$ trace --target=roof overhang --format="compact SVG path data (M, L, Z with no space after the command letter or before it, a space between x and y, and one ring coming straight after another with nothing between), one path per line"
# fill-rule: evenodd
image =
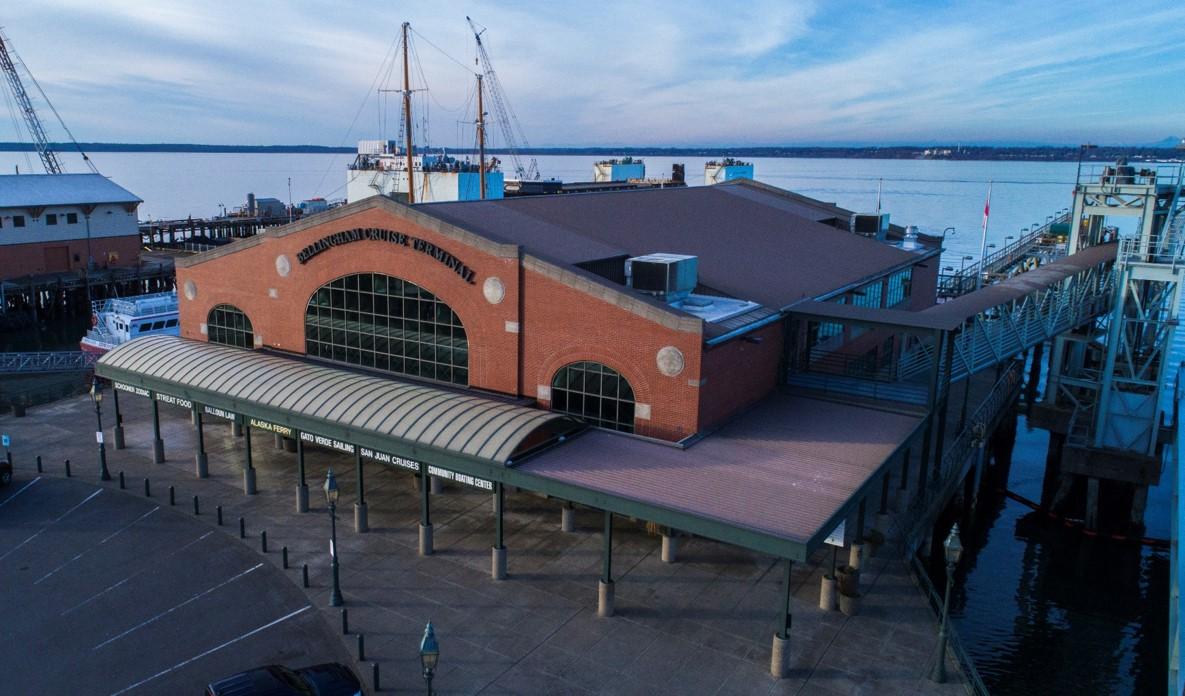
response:
M465 473L489 478L490 469L510 466L523 456L582 428L576 421L562 414L526 407L498 399L435 386L388 379L373 374L308 362L303 360L167 336L153 336L130 341L105 354L96 365L96 374L119 384L146 390L154 399L162 395L186 401L191 408L199 406L220 409L244 420L249 419L408 459L437 463Z

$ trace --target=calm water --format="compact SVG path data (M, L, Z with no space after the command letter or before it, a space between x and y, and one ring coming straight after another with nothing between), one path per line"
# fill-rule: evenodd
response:
M1076 693L1163 693L1166 663L1168 553L1146 549L1121 549L1103 542L1088 543L1075 533L1049 525L1014 501L990 495L984 501L985 521L965 538L969 549L958 575L953 617L960 634L993 692L1004 694ZM988 180L994 180L988 241L997 244L1070 205L1076 164L812 159L756 159L757 179L863 212L875 211L879 186L883 208L897 224L914 224L932 234L954 226L956 233L947 237L945 264L958 266L963 255L978 256L983 209ZM287 200L290 177L294 202L311 196L343 197L347 155L140 154L98 153L93 158L100 170L145 200L140 218L208 217L245 202L247 192ZM1007 487L1031 499L1039 499L1048 435L1042 430L1028 431L1022 421ZM591 179L594 157L539 157L542 174L571 181ZM1170 492L1166 483L1151 492L1147 512L1147 535L1168 538ZM704 158L646 158L649 176L667 175L674 161L686 163L689 183L701 184ZM21 153L0 153L0 171L29 170ZM1185 356L1185 332L1178 332L1177 356ZM69 171L85 171L78 160L66 158Z

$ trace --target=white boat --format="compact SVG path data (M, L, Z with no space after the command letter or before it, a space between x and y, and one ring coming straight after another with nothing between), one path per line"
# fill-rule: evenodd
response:
M84 351L102 354L127 341L150 335L179 335L179 320L178 301L176 290L154 293L124 298L113 298L92 302L92 327L80 341L80 348Z

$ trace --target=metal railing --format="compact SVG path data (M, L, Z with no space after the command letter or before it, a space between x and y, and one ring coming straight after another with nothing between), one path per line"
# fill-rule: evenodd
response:
M948 299L972 292L980 286L981 278L1001 273L1015 265L1038 249L1042 249L1045 257L1050 260L1064 254L1058 253L1058 247L1050 241L1053 237L1052 229L1054 225L1062 225L1069 222L1070 212L1062 214L1022 235L1011 243L953 274L943 274L939 276L938 297Z
M1051 339L1109 312L1113 301L1116 276L1113 264L1083 270L1068 280L1036 290L1020 299L988 309L965 321L956 338L950 382L955 382L1004 361L1037 344ZM913 354L922 350L920 343L902 354L897 374L900 379L908 379L922 373L929 362Z
M164 292L125 298L112 298L92 302L92 313L97 315L101 312L112 312L125 315L132 318L137 317L174 312L178 311L179 304L177 295L175 291Z
M926 530L930 528L944 505L967 473L968 462L979 447L983 434L993 430L1010 404L1017 398L1023 385L1023 362L1014 361L995 383L992 389L966 421L965 426L945 450L935 470L929 473L927 482L919 482L919 488L910 506L912 519L908 525L908 533L902 535L909 549L915 548Z
M817 349L797 355L793 361L788 380L791 385L816 391L915 404L926 404L928 395L925 383L919 380L911 382L899 379L898 371L900 363L892 360L880 360L864 355L829 353Z
M947 647L958 663L965 678L964 686L967 692L975 696L989 696L989 692L970 656L962 645L957 629L951 621L947 623ZM924 593L936 617L940 620L943 604L943 599L931 582L925 569L915 554L910 554L910 571L915 583Z
M53 351L51 352L26 352L0 353L0 374L48 372L60 372L91 369L99 356L97 354L84 351Z

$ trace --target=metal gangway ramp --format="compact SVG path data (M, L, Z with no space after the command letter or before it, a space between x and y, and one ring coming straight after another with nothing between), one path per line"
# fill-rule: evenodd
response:
M8 352L0 353L0 374L20 374L77 371L92 369L99 356L95 353L84 351L48 351L44 352Z

